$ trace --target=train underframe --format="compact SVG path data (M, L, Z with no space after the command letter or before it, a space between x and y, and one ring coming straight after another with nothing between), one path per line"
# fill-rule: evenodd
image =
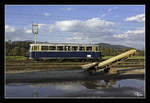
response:
M76 62L100 62L101 60L101 58L30 58L31 60L40 61L48 61L61 62L71 62L69 61Z

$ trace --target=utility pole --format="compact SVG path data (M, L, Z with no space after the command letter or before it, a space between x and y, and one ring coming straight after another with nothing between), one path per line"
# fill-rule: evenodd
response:
M36 23L32 23L32 32L34 35L34 39L36 45L36 41L38 32L38 24Z

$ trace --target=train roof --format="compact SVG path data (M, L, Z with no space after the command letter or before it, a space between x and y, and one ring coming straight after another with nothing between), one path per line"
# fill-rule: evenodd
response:
M78 46L76 45L83 46L98 46L100 45L92 44L85 44L71 43L38 43L36 44L30 44L31 46L36 45L42 45L53 46L57 46L55 45L60 46L58 45L63 46L65 45L66 46L72 45L73 47L73 45Z

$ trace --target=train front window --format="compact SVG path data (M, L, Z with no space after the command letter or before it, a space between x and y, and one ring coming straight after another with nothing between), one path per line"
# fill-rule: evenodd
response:
M59 51L63 51L63 46L57 46L57 50Z
M85 47L84 46L80 46L79 49L81 51L85 51Z
M54 46L49 46L49 50L56 50L56 47Z
M91 46L87 46L89 47L86 47L87 52L88 51L92 51L92 47Z
M78 46L72 46L72 51L77 51L78 50Z
M43 46L42 45L41 50L48 50L48 46Z

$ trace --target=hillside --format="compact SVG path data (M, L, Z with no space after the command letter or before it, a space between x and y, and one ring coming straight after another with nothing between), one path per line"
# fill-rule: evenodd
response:
M130 47L129 47L121 45L113 45L106 43L100 43L96 44L99 45L101 49L108 48L115 49L116 50L120 50L126 48L132 48Z

